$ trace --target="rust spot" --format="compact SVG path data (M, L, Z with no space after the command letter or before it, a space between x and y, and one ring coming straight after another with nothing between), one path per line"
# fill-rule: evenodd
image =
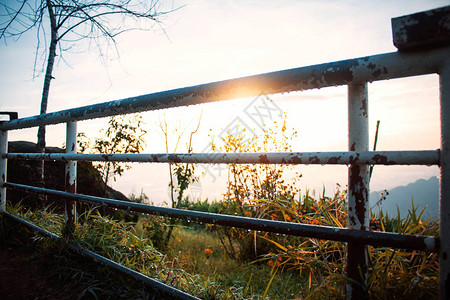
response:
M109 156L107 154L103 154L102 157L107 161L109 161Z
M379 77L381 74L381 70L379 69L375 71L371 74L375 77Z
M182 161L177 155L173 154L172 154L168 156L169 157L167 158L175 163L181 163Z
M368 64L367 68L368 66L368 69L373 70L375 69L376 65L372 63Z
M331 84L335 82L342 82L342 80L347 83L350 83L353 79L353 74L351 70L347 69L336 69L336 70L324 72L323 76L325 80L325 82Z
M300 164L302 163L302 159L300 157L296 156L295 156L291 158L290 158L288 162L288 163L293 164Z
M368 191L367 187L364 183L364 179L361 175L363 172L362 168L366 168L358 165L354 165L350 167L349 186L351 193L356 200L354 205L356 218L357 218L361 226L361 230L365 230L365 217L366 207L365 203L368 198ZM353 223L354 226L357 223Z
M327 164L337 164L341 157L342 156L337 156L339 157L333 157L328 159Z
M355 221L355 219L352 215L349 219L350 219L350 223L353 224L357 223Z
M355 155L351 155L349 158L349 162L352 166L352 164L357 164L359 159L360 154L359 153L355 153ZM353 144L350 148L351 150L349 151L355 151L355 144Z
M75 181L71 185L70 175L70 171L67 171L66 174L65 186L66 192L75 193L76 191L76 185Z
M387 157L383 155L378 154L373 156L374 161L378 164L388 164L391 162L389 161L388 161Z
M360 109L362 112L363 116L367 118L368 115L367 110L367 103L368 103L367 99L364 99L364 101L362 101L362 105Z
M159 162L158 156L156 155L152 155L152 158L154 162Z
M320 159L316 156L309 158L308 163L313 164L318 164L320 161Z
M260 155L258 161L261 163L269 163L269 161L266 154L262 154L264 155Z

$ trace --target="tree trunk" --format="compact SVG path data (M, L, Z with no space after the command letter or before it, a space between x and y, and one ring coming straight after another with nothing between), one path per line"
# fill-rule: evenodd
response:
M51 40L48 57L47 64L46 72L44 82L41 104L40 114L44 114L47 113L47 107L50 85L52 78L52 74L56 53L56 49L58 41L56 20L52 4L50 0L46 0L49 16L51 27ZM46 142L45 141L45 126L39 126L37 138L37 149L38 153L45 153ZM37 171L37 183L39 187L44 187L44 160L38 162ZM41 198L41 200L45 200L45 198Z

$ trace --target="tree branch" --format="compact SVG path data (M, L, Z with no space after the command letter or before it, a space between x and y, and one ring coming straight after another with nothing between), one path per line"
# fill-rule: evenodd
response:
M26 3L26 0L24 0L21 6L14 15L5 27L0 29L0 39L4 36L7 30L20 14ZM5 7L6 9L6 4Z

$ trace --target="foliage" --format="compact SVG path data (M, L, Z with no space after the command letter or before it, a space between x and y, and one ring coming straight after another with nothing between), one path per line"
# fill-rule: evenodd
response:
M299 194L299 190L296 185L298 180L302 175L295 171L293 165L275 164L228 164L228 170L227 191L224 195L224 200L220 212L230 214L238 214L244 216L262 217L266 212L259 210L256 204L260 201L293 201ZM221 137L223 146L219 147L213 141L212 146L212 151L225 152L287 152L292 151L291 142L297 135L297 131L287 129L287 117L285 113L281 118L280 122L274 121L272 125L264 127L259 137L252 135L248 130L237 125L238 130L233 132L227 130L225 136ZM222 233L221 239L224 246L231 257L238 257L250 259L256 259L259 246L262 253L269 248L267 242L251 242L249 238L249 231L233 228L221 228L216 228ZM234 244L236 240L240 244L240 254ZM292 177L289 181L287 176ZM253 207L249 211L248 207Z
M198 181L199 177L195 175L195 165L191 163L169 163L169 172L170 180L169 184L170 192L171 204L173 208L178 208L183 200L184 194L191 184ZM170 135L168 123L164 116L163 120L160 120L160 129L164 136L166 153L170 153L172 151L169 145L169 135ZM188 142L186 143L187 153L192 153L193 149L192 142L194 134L199 130L202 116L200 113L196 128L190 132ZM175 136L176 143L173 147L173 153L177 152L181 140L187 128L180 130L179 128L174 128L172 132Z
M263 238L276 246L276 250L266 254L257 261L273 265L283 270L294 270L301 274L306 273L308 277L308 288L315 297L322 298L332 295L339 297L345 293L345 284L347 280L345 276L346 249L343 243L325 240L263 234L259 234L257 238ZM438 254L369 246L370 267L369 271L370 277L366 287L371 299L385 299L389 296L395 299L402 299L412 297L436 297L438 292ZM310 197L301 206L284 203L265 203L266 210L271 212L271 218L281 220L294 222L337 227L345 227L347 218L347 207L345 201L345 192L338 191L333 198L323 197L317 200ZM432 219L424 221L420 220L424 210L419 214L413 205L407 218L401 219L399 214L396 218L390 218L382 214L376 218L372 215L370 225L373 230L388 231L409 234L415 234L437 236L439 225Z
M295 296L300 298L303 294L304 281L295 274L289 272L277 273L268 291L266 298L263 297L264 292L268 286L270 279L268 275L274 271L271 266L260 264L250 264L231 258L227 256L218 237L216 232L207 232L203 230L196 230L191 227L185 228L177 227L170 242L167 255L169 259L173 261L174 266L181 268L193 274L197 274L202 277L205 282L205 286L204 290L200 295L200 299L291 299ZM206 287L207 282L212 285Z
M152 241L146 238L145 225L141 229L137 229L137 224L129 223L102 216L92 211L80 216L79 225L75 233L76 241L84 247L122 264L127 267L136 270L161 282L185 291L202 299L262 299L262 295L268 281L266 274L273 268L265 267L250 266L225 257L217 238L212 234L201 232L196 233L183 230L177 230L165 255L152 247ZM80 258L78 262L57 264L53 266L61 275L63 280L78 279L83 281L84 292L80 297L88 295L97 298L114 298L113 292L117 292L116 298L138 298L135 293L143 293L140 286L137 291L133 290L134 284L121 278L120 284L116 283L112 291L105 289L104 281L109 281L116 276L113 272L99 268L105 278L99 281L97 276L84 269L93 265ZM267 294L273 299L286 299L288 294L293 295L301 288L296 278L287 274L282 278L278 278L272 285L278 288L278 292ZM60 221L50 223L59 224L48 229L46 221L36 216L30 210L23 212L20 207L16 210L9 208L14 213L56 233L60 231L57 227L62 227L63 219L61 215L52 218ZM65 259L62 253L67 249L60 249L61 245L51 245L49 251L61 251L58 261ZM205 249L210 249L211 253L205 253ZM100 270L93 270L94 274Z
M304 283L307 299L342 298L345 293L345 286L347 279L345 275L346 255L345 243L324 240L281 235L230 228L226 237L231 240L227 243L223 243L223 230L220 226L206 225L212 233L222 236L222 246L225 252L229 254L234 250L239 258L249 258L243 254L252 251L257 258L251 264L271 266L280 273L297 274ZM438 254L381 247L369 247L369 279L366 288L371 299L402 299L410 297L435 298L438 293ZM185 206L190 209L202 211L219 212L236 215L307 224L338 227L346 227L347 217L346 190L341 190L339 186L333 197L324 196L325 192L317 199L306 193L301 200L254 200L243 205L243 214L236 202L228 201L215 202L199 201ZM372 214L370 224L372 230L432 236L438 236L439 222L433 219L423 220L425 210L417 211L413 204L407 217L402 219L399 214L395 217L390 217L383 213L376 216Z
M160 238L160 225L164 227L164 221L161 217L142 215L137 223L120 221L88 212L79 217L76 240L85 247L152 277L204 299L264 299L285 299L297 297L304 299L342 298L345 292L345 243L251 231L246 238L252 243L262 241L273 247L266 252L258 252L259 258L250 264L227 255L220 239L220 232L209 225L209 232L201 228L196 230L177 228L167 248L157 250L153 247ZM438 293L438 254L369 246L370 267L367 288L370 299L436 298ZM261 200L248 203L243 207L245 216L318 225L345 227L347 216L345 198L346 190L338 190L333 197L322 196L317 199L306 194L300 200ZM385 231L389 228L394 232L437 236L440 222L421 219L425 211L418 212L413 205L407 218L401 219L399 215L393 218L382 214L371 217L370 225L373 230ZM7 207L9 211L33 222L55 233L60 233L64 216L56 214L50 209L40 211L23 210L19 204L14 207ZM185 201L189 208L204 211L216 212L227 208L229 212L240 214L240 209L236 206L232 207L224 202L199 201L189 204ZM96 293L95 287L100 283L87 277ZM242 251L238 242L233 242L238 252ZM76 274L81 275L80 269Z
M112 260L145 273L146 268L156 268L155 264L159 263L163 259L163 255L154 248L151 241L138 235L133 228L134 224L116 220L101 216L97 211L97 215L89 215L91 212L87 212L88 215L83 218L84 222L79 222L75 234L75 240L82 246L90 250L100 254Z
M121 153L125 154L130 153L140 153L145 146L145 141L144 137L147 132L142 128L143 124L142 114L136 114L129 116L121 115L111 117L108 122L108 127L100 131L105 137L96 137L93 144L89 141L85 133L82 132L78 133L78 151L83 153L85 152L105 154ZM94 164L94 167L100 172L105 184L105 193L109 178L115 181L117 176L121 176L125 170L128 170L132 167L128 164L114 161L104 161L106 162Z
M299 191L296 187L297 180L302 176L298 172L294 172L292 165L260 164L229 164L228 171L227 192L224 196L228 199L236 201L241 207L245 200L254 199L286 199L293 198L297 195ZM281 118L280 122L274 121L272 125L264 127L261 135L257 137L251 134L246 128L240 128L238 123L238 133L233 134L229 129L225 136L221 137L223 146L219 147L213 141L212 146L212 151L225 152L287 152L292 151L291 145L291 141L297 137L297 131L287 129L287 117L285 113ZM288 182L285 177L289 174L293 179Z
M172 208L179 208L183 199L184 194L192 183L198 182L199 177L195 175L195 165L191 163L169 163L169 177L170 179L169 184L171 204ZM169 127L164 115L164 119L160 121L160 128L164 136L166 153L169 153ZM192 142L194 134L197 133L201 123L201 119L202 115L200 114L196 128L190 132L188 143L186 145L188 154L193 152ZM169 225L167 233L164 239L164 247L167 247L172 235L173 228L178 221L172 218ZM176 134L176 142L173 150L174 154L177 151L180 141L183 136L186 129L182 130L176 128L172 131Z

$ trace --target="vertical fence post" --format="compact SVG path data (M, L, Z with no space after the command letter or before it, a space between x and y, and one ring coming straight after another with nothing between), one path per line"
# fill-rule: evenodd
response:
M440 299L450 299L450 60L447 60L440 69L440 108L441 130L440 166L440 238L441 242L440 259Z
M2 156L7 153L8 147L8 133L9 132L0 130L0 212L4 212L5 211L6 201L6 188L2 185L6 182L7 174L7 159Z
M77 161L66 161L65 180L65 191L72 193L77 193L76 192ZM65 205L65 233L69 236L74 232L75 226L76 202L73 200L66 200ZM76 153L77 122L67 122L66 139L66 153Z
M368 130L368 90L367 83L352 83L348 85L348 122L349 144L349 151L368 151L369 147ZM360 230L367 230L369 226L369 206L368 202L369 186L369 165L351 164L349 168L348 181L348 224L349 228ZM368 265L367 246L356 242L349 242L347 246L347 276L355 282L347 284L347 299L359 299L366 298L364 287L367 279Z

